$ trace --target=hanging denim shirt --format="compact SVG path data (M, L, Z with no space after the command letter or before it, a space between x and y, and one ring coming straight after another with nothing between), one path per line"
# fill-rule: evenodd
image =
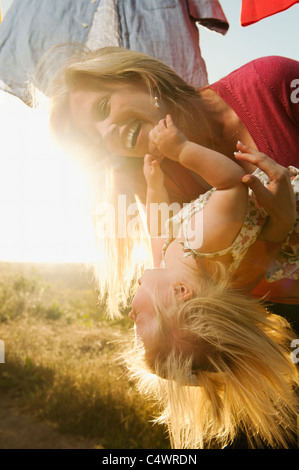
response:
M207 74L204 60L201 55L199 43L199 32L195 21L203 21L204 25L224 33L228 27L226 20L218 1L180 0L118 0L118 6L123 46L135 50L146 53L161 60L170 66L186 81L197 88L207 84Z
M26 101L27 84L34 72L36 66L42 55L54 45L73 42L85 44L92 48L111 44L111 34L104 33L104 25L113 25L113 34L117 29L119 37L113 36L119 45L151 55L163 61L169 65L190 84L199 87L207 83L206 67L200 51L199 42L199 34L196 21L223 34L228 30L228 24L218 0L59 0L15 0L0 25L0 88L8 91ZM103 20L100 27L99 19L104 8L108 7L105 11L109 16L116 11L113 22ZM96 28L100 29L99 34L94 35ZM113 11L109 9L109 2Z

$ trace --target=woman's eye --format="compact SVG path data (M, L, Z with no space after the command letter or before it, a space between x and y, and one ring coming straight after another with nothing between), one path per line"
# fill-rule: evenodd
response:
M103 120L107 118L110 112L110 108L108 99L104 99L98 105L96 114L97 114L96 118L99 120Z

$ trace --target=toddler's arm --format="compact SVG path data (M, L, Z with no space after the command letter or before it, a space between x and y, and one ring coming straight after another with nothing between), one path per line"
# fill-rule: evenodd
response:
M159 163L152 155L147 154L144 159L144 165L143 169L145 178L147 183L147 193L146 202L147 210L150 210L150 205L155 203L156 204L160 204L164 203L169 204L169 198L167 190L164 184L164 175Z
M242 226L247 207L248 191L245 185L241 180L245 173L238 164L224 155L187 140L185 136L176 128L168 114L150 133L150 139L160 152L171 159L177 161L189 169L197 173L211 185L217 189L212 195L203 210L203 215L199 212L192 217L196 227L201 227L202 235L201 242L196 236L191 242L191 237L187 234L189 245L193 248L204 253L215 252L222 250L230 246Z
M227 189L236 185L240 184L241 179L245 174L244 170L235 162L224 155L195 143L188 141L186 138L175 126L170 115L167 115L165 119L161 120L155 128L150 132L150 138L154 145L167 157L180 163L187 168L195 172L212 186L218 189Z
M146 206L147 225L150 236L153 255L154 266L160 266L161 260L161 250L164 243L164 239L160 237L163 233L163 229L167 219L169 218L169 198L168 193L164 184L164 175L159 163L152 155L147 154L144 159L144 165L143 169L145 178L147 183ZM157 217L158 213L162 216Z

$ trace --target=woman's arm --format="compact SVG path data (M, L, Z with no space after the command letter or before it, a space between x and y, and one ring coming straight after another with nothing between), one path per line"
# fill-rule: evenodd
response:
M236 160L245 161L256 166L266 173L270 180L270 184L266 187L253 175L245 175L241 180L251 188L262 205L269 215L268 219L262 230L259 238L264 241L278 242L284 239L294 224L296 219L296 201L290 181L289 173L287 169L272 160L272 159L258 151L238 142L237 147L240 151L235 153Z
M257 239L249 248L246 254L233 276L233 286L238 289L247 294L253 291L260 282L264 279L267 272L273 263L281 248L282 242L265 242Z
M268 213L268 219L260 234L259 239L251 246L235 274L235 285L242 288L244 292L249 293L262 281L271 265L274 261L280 249L284 239L293 225L296 219L296 204L295 197L290 182L288 170L275 162L269 157L238 142L238 147L241 152L236 154L236 158L253 164L265 172L271 181L267 188L263 185L259 179L252 175L244 175L243 182L254 191L255 195Z

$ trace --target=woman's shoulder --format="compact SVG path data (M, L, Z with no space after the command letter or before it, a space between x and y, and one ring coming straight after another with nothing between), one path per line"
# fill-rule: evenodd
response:
M210 86L213 90L221 96L234 108L236 107L236 102L241 102L240 107L249 109L251 114L256 114L260 111L262 120L264 120L266 110L271 113L277 115L285 112L296 124L299 122L298 107L297 89L299 84L299 61L281 56L267 56L252 60ZM296 99L291 99L294 94ZM255 108L259 104L259 109ZM284 110L280 109L282 105ZM263 103L267 105L266 108Z
M299 78L299 61L290 58L279 56L267 56L252 61L252 65L257 73L264 81L269 82L283 82L285 83L293 80Z
M252 63L255 67L270 68L270 69L280 67L284 68L286 67L290 67L299 66L299 62L297 60L290 58L282 56L272 55L273 56L269 56L261 57L253 60L248 64Z
M299 78L299 61L290 58L279 56L265 56L253 60L241 66L216 83L221 83L222 81L233 80L240 80L240 78L245 77L247 82L250 77L257 76L265 81L274 81L291 76L293 78Z

